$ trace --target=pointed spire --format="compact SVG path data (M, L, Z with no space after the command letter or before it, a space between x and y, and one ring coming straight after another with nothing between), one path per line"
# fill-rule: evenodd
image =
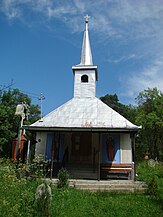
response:
M83 18L85 18L85 30L83 40L82 49L81 56L81 60L79 65L93 65L92 59L92 55L91 50L89 38L88 27L88 21L90 17L87 15Z

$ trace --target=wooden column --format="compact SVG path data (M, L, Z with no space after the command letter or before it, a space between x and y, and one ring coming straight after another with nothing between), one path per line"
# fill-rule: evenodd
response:
M100 168L101 154L101 143L100 139L101 141L101 136L99 132L99 142L98 146L99 144L98 149L98 181L100 181Z
M136 179L136 172L135 157L135 133L132 133L131 136L132 150L132 180L135 181Z

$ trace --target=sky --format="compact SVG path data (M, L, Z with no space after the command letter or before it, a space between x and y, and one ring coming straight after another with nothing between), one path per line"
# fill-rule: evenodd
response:
M38 96L42 93L45 98L43 101L43 116L55 109L73 97L73 91L74 79L72 70L72 66L80 63L81 48L85 23L84 17L87 13L90 17L89 22L89 33L94 66L98 65L98 78L96 96L99 97L109 94L117 94L120 101L125 104L136 104L135 99L142 90L155 87L163 92L163 0L57 0L0 0L0 90L12 83L12 88L17 88L31 97L33 103L39 104Z

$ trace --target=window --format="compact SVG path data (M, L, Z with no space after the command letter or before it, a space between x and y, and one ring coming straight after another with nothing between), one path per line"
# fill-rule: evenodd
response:
M87 75L83 75L81 78L81 82L84 83L88 83L88 76Z

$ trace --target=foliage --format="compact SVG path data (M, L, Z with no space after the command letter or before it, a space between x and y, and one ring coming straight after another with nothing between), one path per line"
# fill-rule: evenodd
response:
M25 164L20 160L14 161L14 163L16 167L16 174L18 178L30 178L28 177L35 178L41 178L46 177L46 172L48 172L47 170L48 162L46 161L44 156L40 154L41 155L37 155L30 164Z
M0 210L0 216L5 217L5 216L10 217L27 217L36 216L34 202L34 193L36 188L37 188L38 183L37 181L22 179L24 178L18 179L16 173L16 166L10 160L6 159L0 159L0 178L1 176L0 183L0 205L1 203Z
M144 146L144 152L148 153L150 158L162 160L163 160L163 108L163 94L155 88L151 89L148 89L141 92L140 93L137 98L138 102L138 110L137 114L136 121L138 125L142 125L142 129L139 134L140 136L139 141L140 141L138 146Z
M148 217L153 217L162 216L162 204L163 200L159 196L154 197L149 195L134 193L135 194L127 193L103 192L92 192L82 191L74 189L69 188L67 189L63 188L59 189L51 185L52 191L51 216L55 216L59 217L66 216L77 217L75 216L82 217L92 216L95 217L110 217L114 216L119 217L130 216L135 217L139 216ZM38 215L36 208L35 201L35 193L38 185L42 184L42 180L34 179L18 179L16 176L15 165L9 160L4 159L0 159L0 205L1 203L0 210L1 217L37 217ZM158 176L158 189L161 194L160 186L163 188L161 178L161 164L157 164L155 168L149 167L147 162L144 162L138 165L140 171L142 171L142 175L137 177L145 179L147 174L151 176L153 174L155 169Z
M148 160L144 161L140 162L142 163L138 163L136 169L137 167L138 179L138 180L142 180L146 182L148 184L153 176L156 176L160 178L163 178L163 164L162 162L155 164L156 165L152 167L148 164Z
M100 97L101 101L102 101L110 107L126 118L130 121L134 123L135 123L136 109L137 108L131 105L127 105L120 103L117 95L116 94L112 95L111 94L107 94L107 95Z
M45 176L46 175L45 172L46 174L46 169L48 162L46 161L44 156L42 155L37 155L33 160L33 162L29 165L28 170L30 174L30 175L38 177L40 177L40 178Z
M12 89L14 90L5 91L1 93L0 102L0 150L2 155L7 155L8 157L11 151L11 145L12 141L15 137L17 135L20 124L20 117L15 115L16 106L21 103L24 102L29 105L30 109L30 112L29 119L24 121L24 124L28 124L32 123L37 120L38 120L40 114L40 110L38 105L34 105L31 103L31 99L25 94L21 93L18 89Z
M137 171L136 171L138 175L137 178L137 180L141 181L145 181L147 184L148 185L147 194L154 195L159 197L158 199L162 201L163 203L163 163L161 162L154 162L156 163L152 165L149 163L150 161L151 160L147 161L147 160L142 162L137 165Z
M89 216L98 217L110 217L114 216L119 217L129 216L136 217L140 216L147 217L152 216L150 217L162 216L162 204L158 203L157 199L147 195L135 193L136 194L127 193L105 192L93 192L83 191L72 189L62 189L59 191L53 187L53 193L54 195L52 205L52 212L53 216L62 217L60 216L83 217L91 217Z
M69 184L68 179L69 179L69 175L67 170L63 168L61 168L58 173L58 186L57 184L58 188L67 188Z
M147 194L157 196L158 191L157 176L153 176L149 184L148 185Z

